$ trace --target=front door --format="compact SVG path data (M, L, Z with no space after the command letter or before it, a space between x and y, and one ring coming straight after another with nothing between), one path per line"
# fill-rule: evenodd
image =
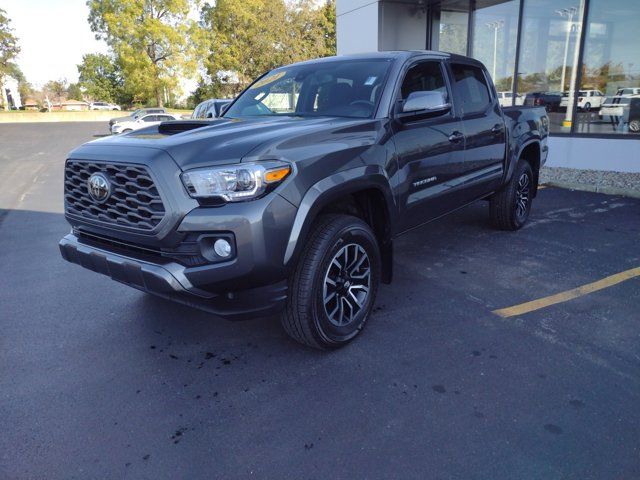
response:
M427 91L443 92L445 100L451 104L452 98L442 61L425 60L416 62L408 66L402 83L397 94L397 105L394 111L394 141L398 158L400 177L398 196L401 212L400 231L412 228L448 212L460 204L459 193L455 187L457 178L464 174L464 154L465 140L460 120L456 116L454 108L435 114L424 112L409 116L399 113L403 104L412 92Z
M500 185L503 175L506 152L506 136L505 125L501 108L497 99L490 88L486 75L482 68L472 64L453 62L451 67L453 87L456 99L459 99L458 106L466 139L465 160L467 175L465 179L465 200L469 202L492 191Z

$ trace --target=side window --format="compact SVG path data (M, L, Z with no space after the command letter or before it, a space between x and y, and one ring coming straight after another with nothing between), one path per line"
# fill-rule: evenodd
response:
M451 65L455 88L462 106L463 114L467 114L483 112L491 104L491 98L485 76L480 68L468 65L455 63Z
M440 62L428 61L417 64L411 67L407 72L401 87L401 92L402 100L406 100L411 92L422 91L441 91L448 102L448 94Z
M145 122L152 122L157 121L157 116L155 115L147 115L142 119L144 123Z

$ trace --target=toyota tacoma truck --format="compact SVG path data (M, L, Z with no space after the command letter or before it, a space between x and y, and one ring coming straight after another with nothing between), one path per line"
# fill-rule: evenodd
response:
M337 56L288 65L266 73L245 89L216 121L169 121L127 134L92 141L72 151L66 160L64 178L65 215L73 230L59 242L63 258L141 290L233 319L280 313L283 327L292 338L311 347L330 349L344 345L358 335L371 315L379 285L392 281L394 238L475 201L488 200L490 221L501 230L517 230L526 223L537 190L540 167L546 162L549 123L544 107L501 107L489 73L479 61L441 52L415 51Z

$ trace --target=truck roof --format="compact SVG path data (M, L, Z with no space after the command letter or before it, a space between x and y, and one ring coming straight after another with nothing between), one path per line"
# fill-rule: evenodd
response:
M384 59L397 60L406 60L416 56L431 56L434 58L448 58L467 61L475 63L481 66L481 62L471 58L455 54L440 51L422 50L398 50L394 51L390 51L370 52L332 56L298 62L289 65L305 65L328 62L346 60ZM275 68L282 68L284 66Z

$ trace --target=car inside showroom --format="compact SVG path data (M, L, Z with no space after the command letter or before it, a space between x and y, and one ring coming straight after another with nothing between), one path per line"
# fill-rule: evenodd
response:
M471 56L483 62L494 79L501 105L525 105L546 106L550 121L550 167L617 172L640 172L640 163L637 158L640 136L640 45L634 39L640 29L640 2L635 0L478 0L337 0L337 30L338 52L343 54L379 50L430 49Z

